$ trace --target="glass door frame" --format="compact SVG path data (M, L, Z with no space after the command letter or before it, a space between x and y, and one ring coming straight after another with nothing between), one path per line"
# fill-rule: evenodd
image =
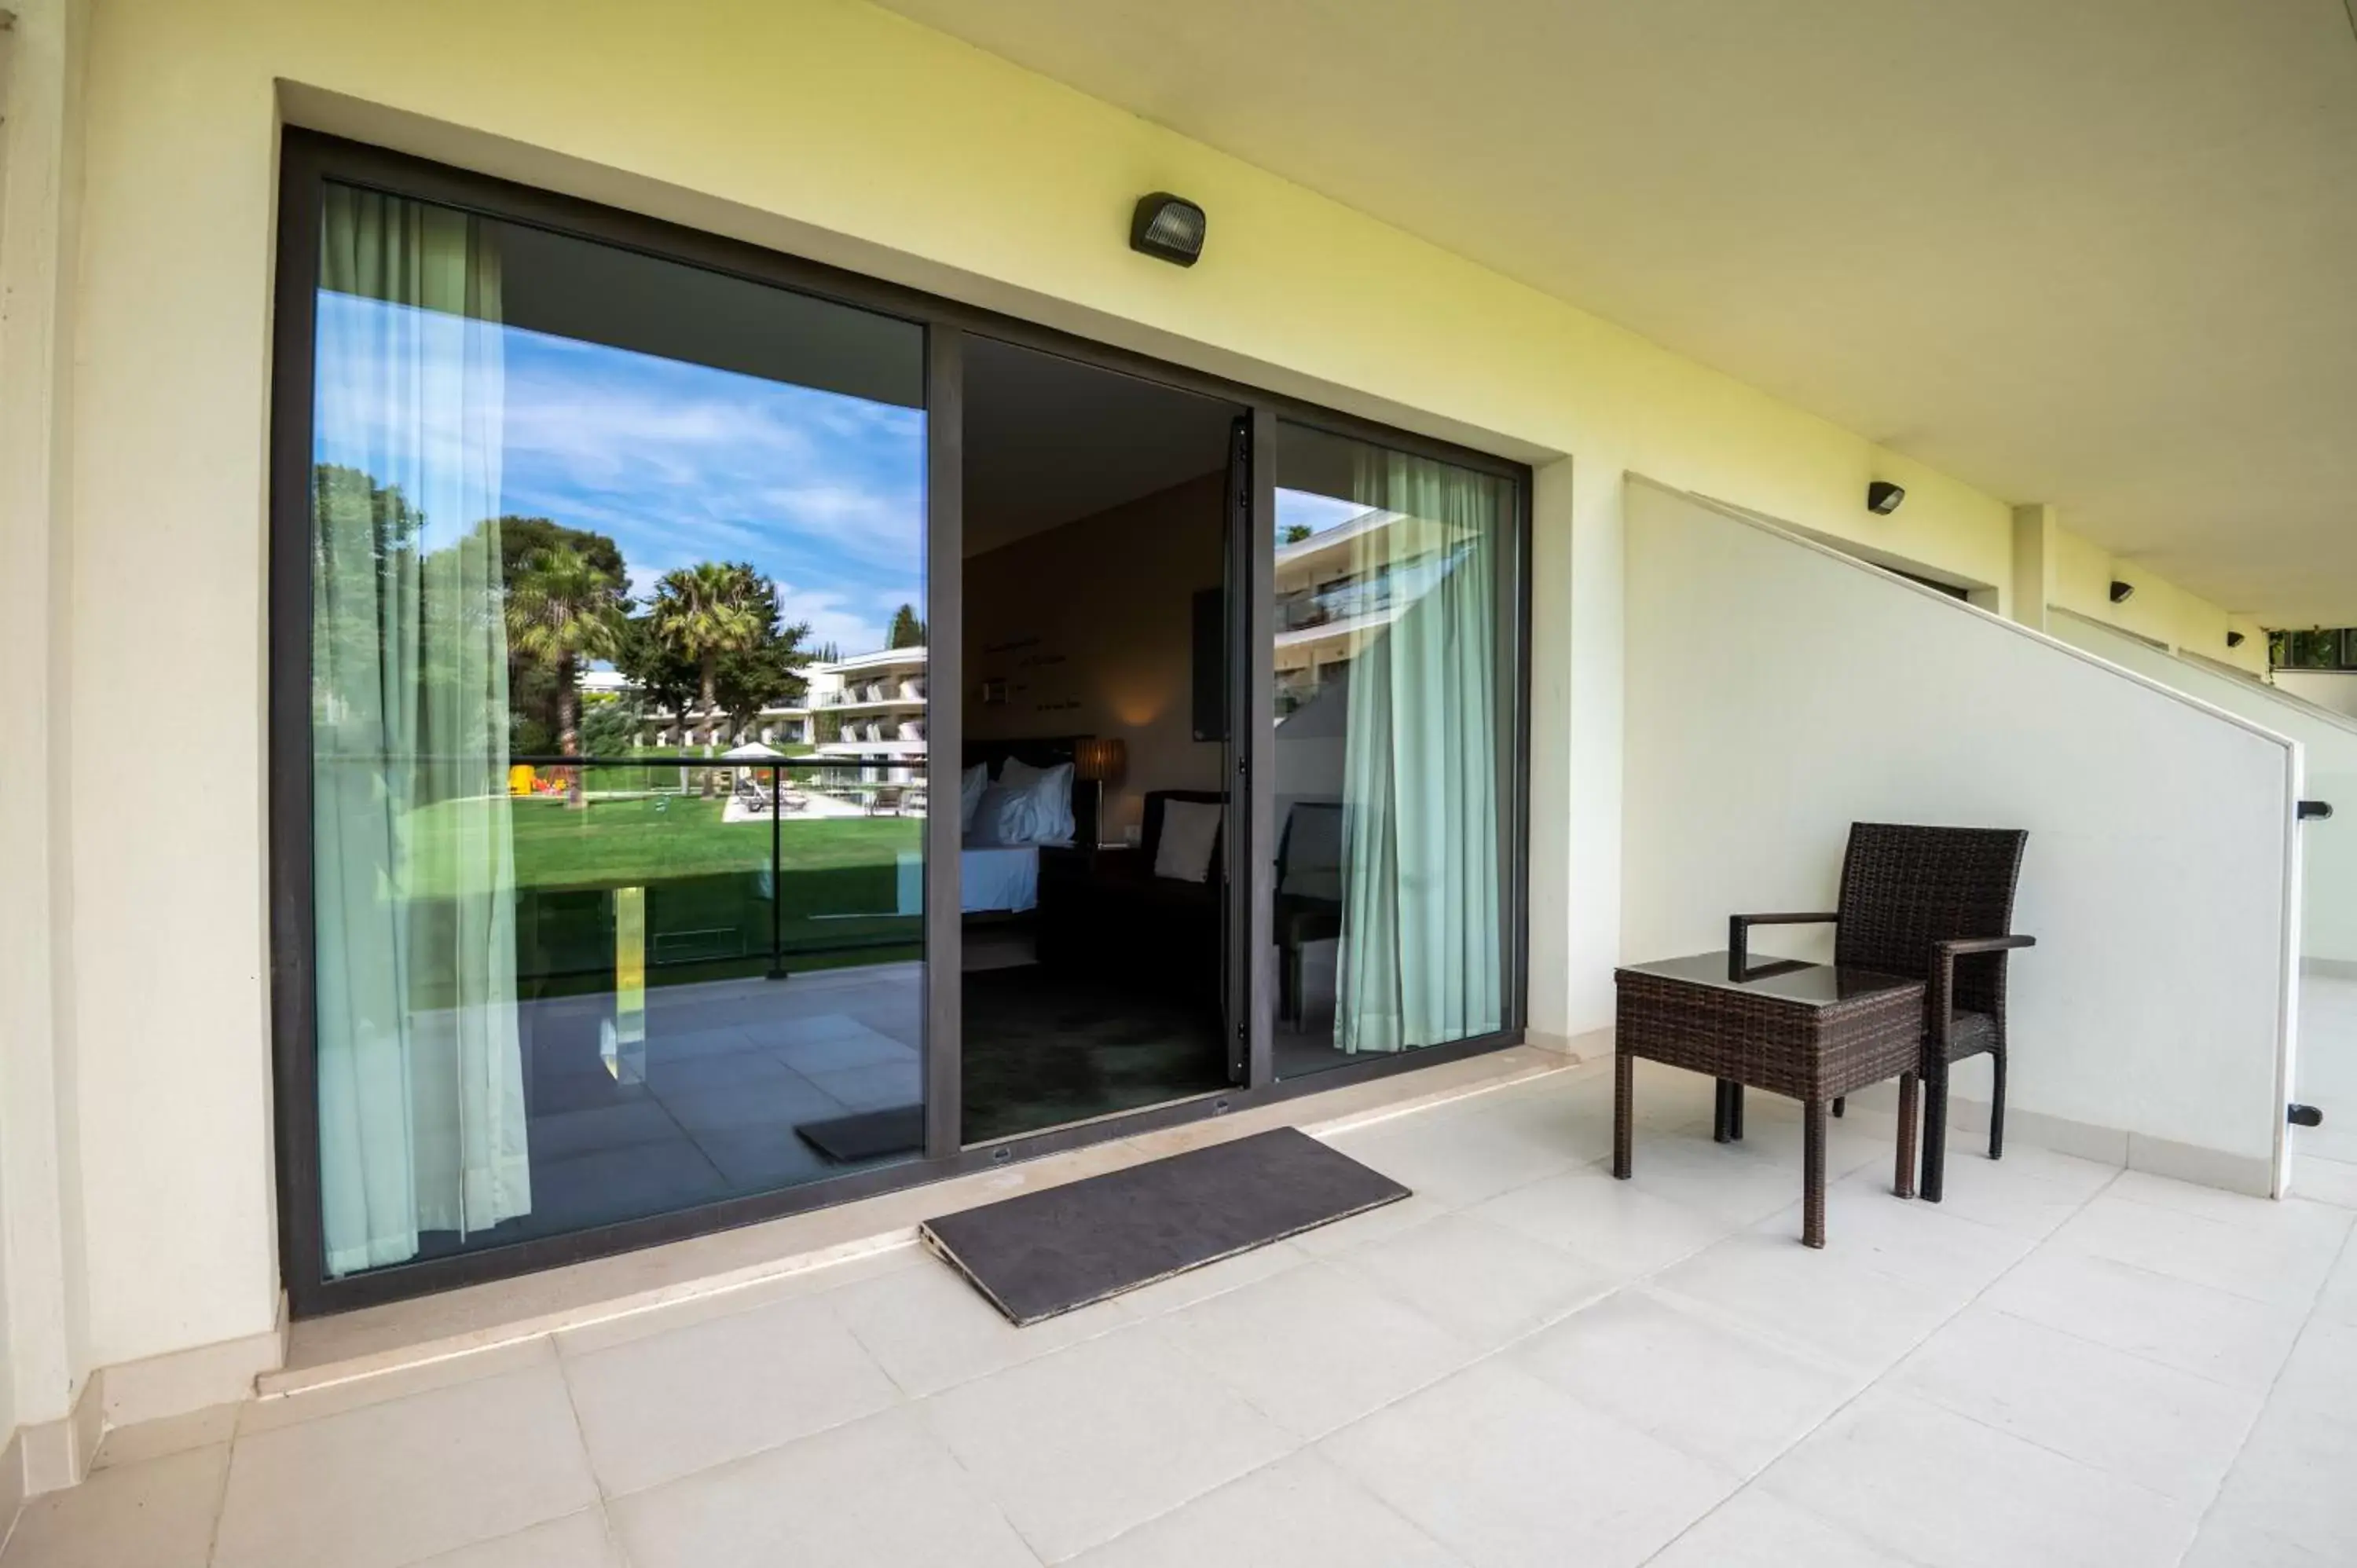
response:
M280 1270L294 1316L312 1316L432 1294L726 1230L1521 1044L1526 1010L1532 472L1526 466L963 303L671 222L289 126L282 139L274 294L268 523L268 821L274 1126ZM1230 1027L1242 1024L1245 1081L1232 1088L990 1143L961 1144L961 834L956 816L930 809L926 821L922 1078L926 1089L925 1148L916 1158L784 1188L328 1280L323 1263L315 1036L309 760L309 489L320 193L328 180L458 208L900 317L927 330L926 578L929 800L963 758L963 349L972 333L1237 404L1250 421L1249 527L1229 529L1231 786L1241 785L1226 854L1230 891ZM1279 422L1318 429L1496 475L1515 484L1515 588L1498 632L1516 698L1502 828L1505 1026L1491 1034L1280 1080L1273 1060L1274 776L1275 499L1274 458Z

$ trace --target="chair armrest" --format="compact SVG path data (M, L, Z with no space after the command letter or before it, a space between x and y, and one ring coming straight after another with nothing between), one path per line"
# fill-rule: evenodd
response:
M2036 945L2036 939L2030 936L2017 934L1991 938L1947 940L1933 943L1935 957L1946 958L2027 948Z
M1960 957L2003 953L2036 945L2036 938L2018 934L1989 938L1944 940L1932 943L1931 976L1925 1002L1932 1031L1943 1061L1953 1036L1953 983L1955 960Z
M1754 925L1792 925L1838 922L1837 913L1810 913L1782 912L1733 915L1729 919L1728 968L1730 980L1739 982L1749 975L1748 949L1749 929Z

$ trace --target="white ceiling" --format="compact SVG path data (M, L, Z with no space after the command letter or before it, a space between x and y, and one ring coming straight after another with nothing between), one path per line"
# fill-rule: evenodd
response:
M963 554L972 556L1225 468L1231 419L1237 411L1229 404L1057 357L969 336L964 353Z
M2277 624L2357 623L2357 34L2339 0L890 0L894 8L1483 262L2011 500L2056 503L2070 526L2232 607Z

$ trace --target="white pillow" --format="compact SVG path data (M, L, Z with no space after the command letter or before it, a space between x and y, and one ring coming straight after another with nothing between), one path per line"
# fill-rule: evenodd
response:
M1069 762L1040 769L1017 758L1009 758L1002 767L998 781L1003 788L1033 792L1039 822L1039 842L1060 843L1071 841L1077 828L1070 801L1075 768Z
M1206 882L1209 875L1212 847L1222 824L1222 810L1217 804L1197 801L1165 800L1154 871L1155 876L1195 883Z
M975 846L1021 845L1039 842L1040 831L1036 802L1032 793L998 785L987 788L979 799L968 839Z
M970 833L973 830L976 811L989 782L986 764L977 763L963 770L961 782L961 832Z

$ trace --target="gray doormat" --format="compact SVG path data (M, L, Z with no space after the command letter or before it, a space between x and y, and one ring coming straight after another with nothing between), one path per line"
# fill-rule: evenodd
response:
M1297 1130L1286 1127L932 1219L920 1228L925 1244L960 1272L1014 1323L1023 1326L1409 1196L1409 1189Z

